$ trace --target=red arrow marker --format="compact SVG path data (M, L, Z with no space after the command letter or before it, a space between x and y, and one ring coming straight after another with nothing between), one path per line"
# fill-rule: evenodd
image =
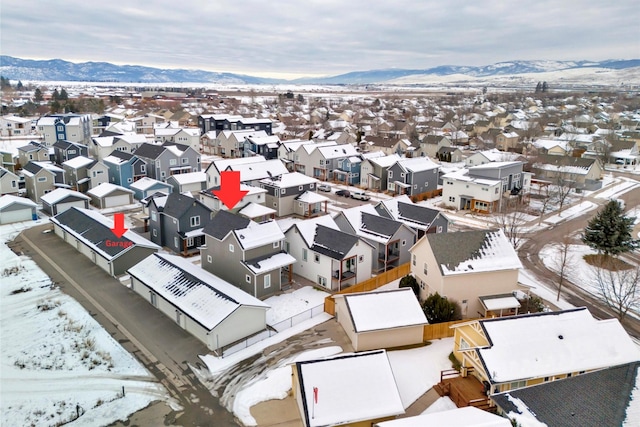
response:
M213 192L215 196L219 199L226 205L228 209L232 209L249 191L240 190L240 171L223 171L221 174L221 184L220 189Z
M114 214L114 227L110 230L119 238L121 238L128 230L129 229L125 228L124 221L124 214L122 213L118 213Z

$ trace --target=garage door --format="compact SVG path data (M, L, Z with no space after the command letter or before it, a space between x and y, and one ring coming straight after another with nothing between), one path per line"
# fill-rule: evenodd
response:
M31 209L20 209L22 210L5 211L0 214L0 224L5 224L23 221L33 220L32 219Z
M112 207L126 205L130 203L129 200L129 195L124 194L126 195L113 196L107 197L105 200L105 207Z
M75 201L73 202L61 203L56 205L57 214L64 212L72 207L85 208L85 204L84 201Z

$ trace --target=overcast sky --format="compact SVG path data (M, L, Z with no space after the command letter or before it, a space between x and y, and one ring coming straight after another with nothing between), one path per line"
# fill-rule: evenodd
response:
M437 2L428 0L274 0L114 0L108 1L82 0L1 0L1 54L28 59L63 59L74 62L96 61L167 68L203 69L275 77L297 77L303 75L334 75L352 71L388 68L428 68L440 65L483 65L512 60L592 60L640 58L640 8L638 0L536 0L442 0Z

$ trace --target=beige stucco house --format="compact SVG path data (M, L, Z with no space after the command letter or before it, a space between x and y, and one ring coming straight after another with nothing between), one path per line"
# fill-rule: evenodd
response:
M514 297L508 298L514 291L521 290L526 291L526 287L518 283L518 274L522 265L514 248L501 230L482 230L448 233L427 234L410 249L411 257L411 272L421 285L421 299L437 292L460 305L462 318L475 318L501 314L490 312L482 301L490 297L499 296L506 298L500 309L504 311L518 308L519 304Z

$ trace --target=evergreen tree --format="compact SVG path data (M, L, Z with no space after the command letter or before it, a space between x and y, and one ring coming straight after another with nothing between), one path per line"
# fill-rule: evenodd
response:
M437 293L432 294L427 297L422 306L424 312L427 319L430 324L440 323L455 320L460 317L459 312L460 312L458 304L452 301L450 301L445 297L441 296Z
M548 89L548 85L546 81L545 80L542 84L542 92L545 93L546 93Z
M22 82L20 81L18 81L16 88L18 90L23 90L24 87Z
M416 296L419 297L420 289L419 285L417 281L414 276L408 274L401 279L399 284L399 288L403 288L407 287L411 288Z
M0 77L0 89L4 90L6 89L10 89L11 87L10 81L9 78L8 78L1 76Z
M40 88L36 88L34 94L34 101L37 103L43 101L43 96L41 91Z
M538 82L536 86L535 93L538 93L542 91L542 83L540 82Z
M589 222L583 234L582 239L583 243L605 255L616 255L634 250L639 246L640 242L632 238L632 233L635 217L627 217L624 213L621 203L615 200L610 200Z
M59 101L60 99L60 94L56 88L52 94L52 100L55 101Z
M60 100L67 101L68 99L68 95L65 89L63 88L62 87L60 94Z

